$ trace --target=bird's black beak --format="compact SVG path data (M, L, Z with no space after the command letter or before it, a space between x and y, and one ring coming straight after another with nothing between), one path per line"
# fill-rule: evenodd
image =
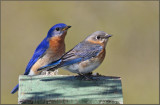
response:
M63 28L63 30L67 30L72 27L70 26L65 26L67 27Z
M71 28L73 26L68 26L68 28Z
M112 35L111 34L107 34L105 37L106 39L110 37L112 37Z

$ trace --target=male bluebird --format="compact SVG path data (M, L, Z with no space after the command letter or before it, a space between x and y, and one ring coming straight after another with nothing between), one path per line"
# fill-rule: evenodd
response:
M81 74L86 74L91 72L99 66L102 62L105 56L105 47L108 41L109 37L111 37L112 36L108 34L103 31L97 31L88 36L85 40L81 42L72 49L64 54L60 59L42 67L38 69L38 71L43 70L48 70L56 69L62 67L65 69L66 69L71 72Z
M71 26L67 26L67 25L63 23L59 23L59 24L54 25L48 32L47 36L43 39L43 41L39 44L34 53L26 68L24 75L37 75L41 73L41 71L37 71L37 69L54 61L59 59L65 52L65 45L64 40L67 33L68 28L72 27ZM13 89L11 92L13 94L18 90L19 84L17 84Z

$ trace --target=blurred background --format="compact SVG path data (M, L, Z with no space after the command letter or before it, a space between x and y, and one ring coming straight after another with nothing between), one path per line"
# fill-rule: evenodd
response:
M58 23L64 23L73 27L69 30L65 41L66 43L66 51L72 48L90 34L98 30L103 30L109 34L113 34L108 43L106 49L107 51L105 59L101 65L94 71L107 76L118 76L122 78L123 91L124 101L125 104L159 104L159 6L158 1L89 1L36 1L38 2L30 1L2 1L1 4L1 104L17 104L18 96L17 92L15 95L10 94L12 89L18 82L18 76L24 73L26 67L29 61L32 56L34 51L38 45L47 34L48 30L54 25ZM73 74L64 70L60 69L59 74L65 74L73 75Z

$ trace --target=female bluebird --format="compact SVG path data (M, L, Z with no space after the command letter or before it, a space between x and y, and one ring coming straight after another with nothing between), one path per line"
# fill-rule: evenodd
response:
M67 25L63 23L59 23L59 24L54 25L48 32L47 36L43 39L43 41L39 44L34 53L26 68L24 75L37 75L41 73L41 71L37 71L37 69L54 61L59 59L65 52L65 45L64 40L67 33L68 28L72 27L71 26L67 26ZM11 92L13 94L18 90L19 84L17 84L13 89Z
M101 64L104 59L105 55L105 47L108 41L109 37L111 37L111 35L109 35L103 31L97 31L88 36L85 40L81 42L72 49L63 55L60 59L38 69L38 71L42 70L49 70L56 69L62 67L66 69L71 72L81 74L86 74L91 72L95 69Z

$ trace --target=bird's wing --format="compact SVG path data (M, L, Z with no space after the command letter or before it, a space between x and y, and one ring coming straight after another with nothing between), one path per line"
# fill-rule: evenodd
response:
M28 75L32 66L36 63L38 59L39 59L44 55L45 55L46 50L49 48L49 43L46 37L39 45L36 49L34 53L27 66L25 71L24 75Z
M54 68L55 69L61 67L66 66L77 63L83 61L84 61L91 58L96 56L100 53L103 48L103 47L97 44L92 44L84 42L82 42L76 46L71 50L66 53L58 60L47 65L40 68L39 70L41 70L45 68L45 70L49 70Z

